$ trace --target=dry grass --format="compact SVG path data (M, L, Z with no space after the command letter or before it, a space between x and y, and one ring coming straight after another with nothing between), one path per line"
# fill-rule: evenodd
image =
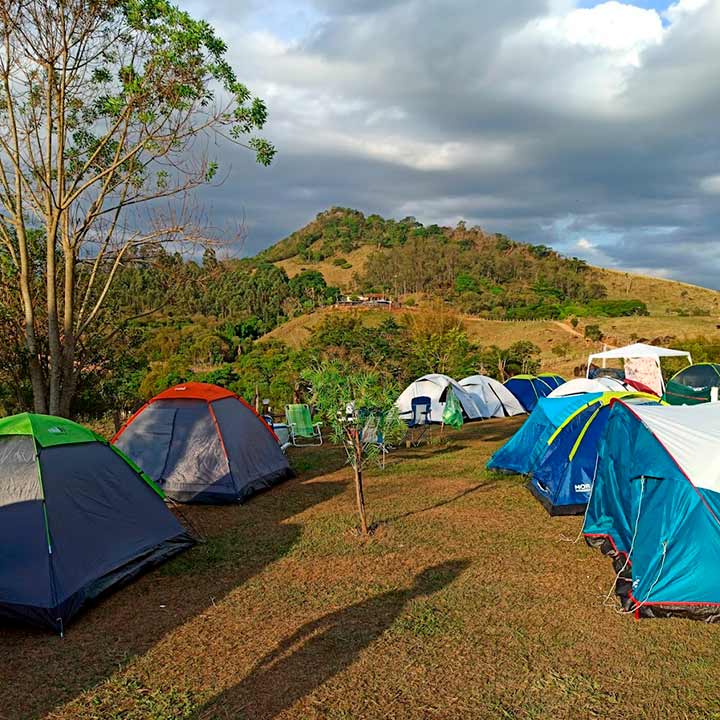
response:
M685 283L600 268L592 268L598 280L608 288L608 297L621 299L628 298L638 298L646 302L651 314L665 314L668 309L674 311L683 308L689 311L696 308L710 312L715 315L720 311L720 295L717 291Z
M366 499L378 531L365 543L354 534L353 497L349 474L337 449L308 450L293 456L300 476L238 508L189 507L185 510L209 541L109 597L77 619L64 640L8 626L0 628L0 715L3 719L202 720L434 718L706 718L720 715L720 698L714 671L720 659L719 628L685 620L636 621L602 605L613 576L607 560L581 543L567 542L580 531L580 518L549 518L517 479L485 473L487 456L520 424L515 420L476 423L424 449L396 451L387 470L370 473Z
M327 283L332 286L338 287L344 291L350 291L353 286L353 276L357 273L362 274L368 257L375 249L371 246L366 245L348 253L341 255L352 267L344 268L336 265L332 262L333 258L315 263L307 263L297 256L275 263L285 270L290 278L305 270L316 270L322 273ZM321 243L313 244L312 249L318 250Z

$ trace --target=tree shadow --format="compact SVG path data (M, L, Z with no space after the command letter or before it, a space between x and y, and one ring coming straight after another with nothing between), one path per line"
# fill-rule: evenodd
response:
M456 560L429 567L415 577L413 585L409 588L389 591L307 623L285 639L271 652L258 661L246 677L238 684L224 691L195 714L192 720L271 720L355 662L361 652L381 636L395 621L408 603L414 599L429 595L450 585L470 563L465 560Z
M467 445L462 444L455 441L450 444L438 445L434 445L430 444L417 447L399 447L392 450L388 456L388 460L401 461L409 460L416 461L422 461L436 458L440 456L449 455L466 449Z
M427 512L456 502L467 496L479 491L484 491L492 489L497 485L493 482L481 482L455 495L419 509L409 511L392 516L388 518L384 518L377 521L378 525L386 524Z
M302 535L302 525L286 522L292 517L343 492L346 485L338 482L303 482L291 480L271 492L258 496L242 506L183 506L182 513L199 532L207 536L206 541L141 577L128 586L106 596L79 616L68 629L64 639L17 625L0 624L0 720L10 720L41 717L122 669L135 657L143 655L166 635L201 613L290 551Z

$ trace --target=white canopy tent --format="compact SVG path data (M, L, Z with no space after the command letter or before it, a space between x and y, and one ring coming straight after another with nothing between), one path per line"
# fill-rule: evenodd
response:
M589 355L588 359L586 376L590 378L590 369L593 362L599 360L605 361L609 359L622 359L625 365L626 376L631 377L628 373L628 367L634 367L631 361L641 361L635 364L642 369L642 373L638 372L633 373L632 379L637 379L662 394L664 390L664 384L660 367L661 357L687 357L688 364L692 364L692 358L690 352L639 343L634 344ZM651 369L651 376L646 375L648 365ZM643 363L646 367L642 368Z
M459 381L459 385L474 397L481 411L484 418L499 417L507 417L522 414L526 412L515 396L501 383L490 377L482 375L472 375Z

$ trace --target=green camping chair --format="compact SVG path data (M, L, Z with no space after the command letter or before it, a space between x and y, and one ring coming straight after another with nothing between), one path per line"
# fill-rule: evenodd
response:
M322 445L323 441L320 428L321 422L313 423L311 416L310 410L307 404L293 404L285 406L286 422L290 429L290 436L292 444L297 447L315 445ZM299 440L308 440L311 442L301 442Z

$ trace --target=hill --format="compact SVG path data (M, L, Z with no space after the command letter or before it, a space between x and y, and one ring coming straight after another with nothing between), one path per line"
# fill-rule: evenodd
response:
M258 261L276 264L293 279L319 272L327 283L350 293L385 291L403 304L401 312L369 306L353 311L364 327L377 327L390 318L431 317L437 313L438 303L459 318L470 341L480 347L496 346L506 348L526 340L537 347L540 367L570 376L589 354L607 345L616 346L636 341L681 345L699 338L709 346L720 342L716 319L720 308L720 292L684 283L591 266L576 258L565 258L547 247L514 242L503 235L489 235L479 228L423 226L412 217L397 221L342 208L333 208L319 214L315 220L259 255ZM286 320L264 336L270 340L280 340L299 351L326 322L348 314L348 308L324 307Z
M582 317L622 316L648 313L655 315L702 316L718 313L720 306L720 294L716 291L679 282L590 266L578 258L565 258L546 246L518 243L500 234L488 234L480 228L467 228L462 222L455 227L424 226L411 216L397 221L344 208L332 208L319 214L316 219L259 255L257 261L274 263L292 277L311 271L320 272L327 282L346 292L385 291L398 298L416 294L442 295L463 313L498 319L557 319L574 315Z

